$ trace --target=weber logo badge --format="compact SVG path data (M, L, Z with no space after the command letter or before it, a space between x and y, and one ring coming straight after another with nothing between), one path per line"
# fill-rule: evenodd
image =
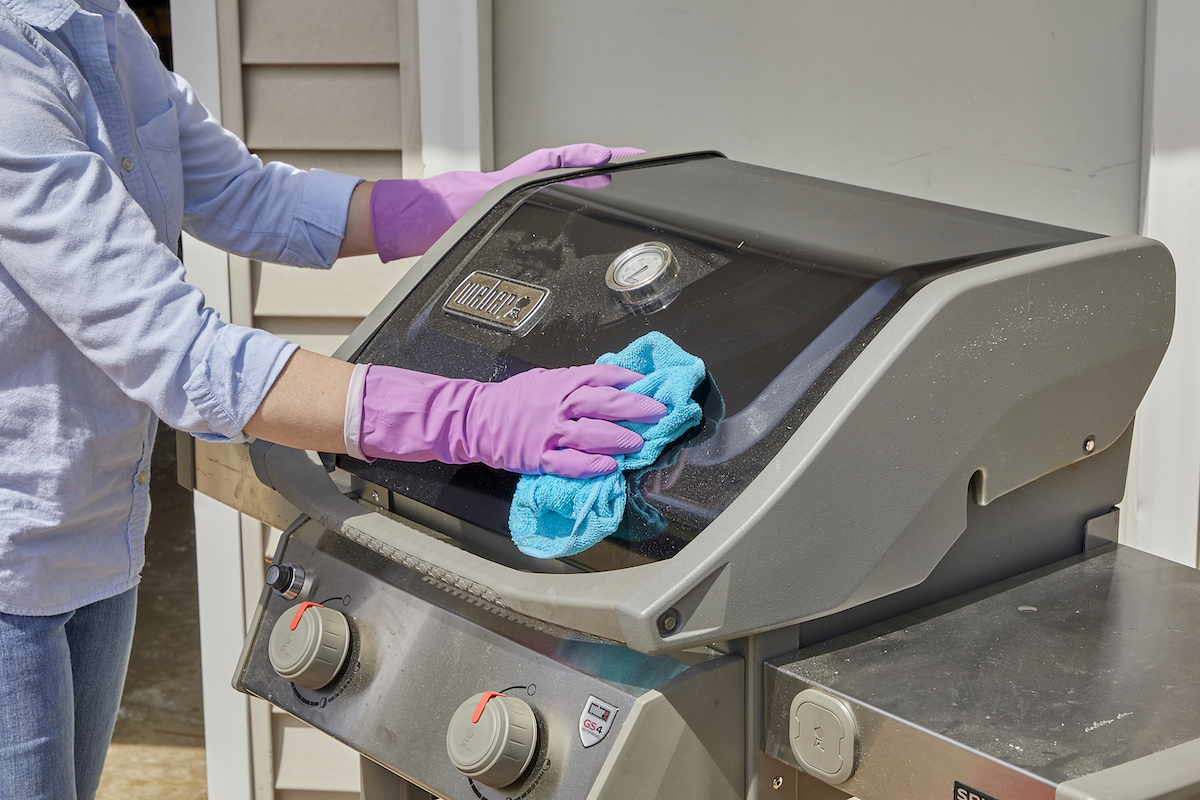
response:
M954 800L998 800L995 797L972 788L957 781L956 780L955 785Z
M446 312L510 332L525 332L549 295L549 289L482 271L474 271L450 294L443 307Z
M618 710L618 708L594 696L589 696L580 717L579 724L579 732L584 748L590 747L598 743L608 734Z

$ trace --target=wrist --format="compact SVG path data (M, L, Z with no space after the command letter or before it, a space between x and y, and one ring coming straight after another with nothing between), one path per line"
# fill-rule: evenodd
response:
M359 460L370 462L374 460L363 454L360 443L362 431L362 412L366 377L371 365L365 364L357 364L351 374L346 400L343 430L343 437L346 451L350 456Z
M361 409L357 447L367 461L377 458L405 461L423 461L436 460L452 464L462 464L478 460L469 441L466 421L469 407L481 383L473 380L448 378L386 365L373 365L365 373L360 403L348 395L349 414L357 403Z
M370 219L373 241L380 259L386 262L401 258L422 255L457 219L451 212L430 181L419 179L377 181L370 194Z
M371 199L376 181L363 181L354 187L349 200L345 232L338 254L338 258L371 254L377 252L371 217Z

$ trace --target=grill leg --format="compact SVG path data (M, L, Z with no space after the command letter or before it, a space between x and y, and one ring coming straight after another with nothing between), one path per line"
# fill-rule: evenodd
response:
M437 800L432 795L365 757L360 756L361 800Z

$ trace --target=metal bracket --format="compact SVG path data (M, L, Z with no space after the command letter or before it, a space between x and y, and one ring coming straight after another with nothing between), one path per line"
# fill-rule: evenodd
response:
M1110 512L1089 520L1085 523L1085 535L1084 550L1089 550L1118 541L1120 512L1119 508L1114 508Z

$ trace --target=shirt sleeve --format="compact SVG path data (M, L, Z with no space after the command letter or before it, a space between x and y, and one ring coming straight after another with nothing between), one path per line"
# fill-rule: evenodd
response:
M350 195L361 178L316 169L303 171L281 162L262 163L236 136L224 129L200 101L188 83L178 75L167 73L168 91L177 113L184 191L184 229L196 237L231 252L268 262L311 267L328 267L336 258L345 234Z
M100 154L107 147L97 133L100 115L91 92L64 56L10 16L0 20L0 208L0 268L22 294L17 320L7 320L5 347L75 348L130 397L151 407L167 424L211 440L242 441L242 428L256 410L296 346L265 332L226 324L205 304L202 292L185 282L183 269L174 252L159 241L153 224ZM37 316L48 316L65 341L22 343L23 332L38 330ZM52 386L65 375L39 374L22 377ZM62 357L59 369L70 369L71 357Z

